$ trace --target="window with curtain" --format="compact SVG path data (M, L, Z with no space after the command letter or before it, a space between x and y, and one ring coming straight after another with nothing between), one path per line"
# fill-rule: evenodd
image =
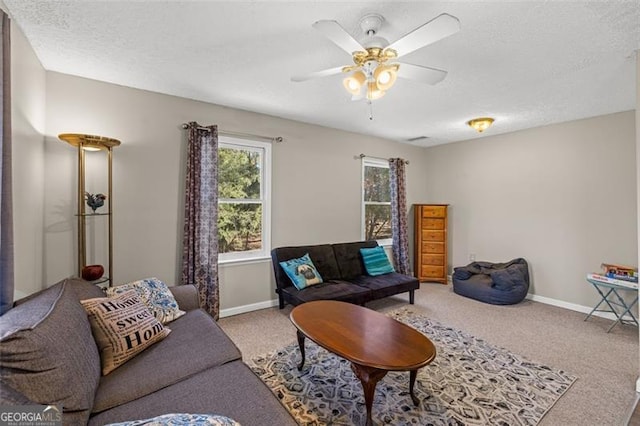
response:
M271 144L257 141L220 137L218 153L218 204L219 208L218 227L219 259L221 263L254 259L268 257L270 249L270 191L271 169Z
M369 158L364 157L362 161L362 226L361 231L363 240L377 240L380 245L389 245L392 243L390 182L389 167L388 161Z

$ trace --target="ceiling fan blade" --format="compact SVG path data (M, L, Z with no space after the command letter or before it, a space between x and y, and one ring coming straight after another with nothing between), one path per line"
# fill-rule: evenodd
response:
M434 85L440 82L447 76L447 72L442 70L427 67L404 63L400 63L398 71L398 77L412 80L427 84Z
M291 77L291 81L296 82L300 82L315 78L318 78L332 75L342 73L344 66L334 68L313 72L303 75L299 75Z
M402 56L454 34L460 30L460 21L454 16L444 13L412 31L390 45L385 49L392 49L396 51L398 57Z
M331 20L321 20L314 23L313 27L322 33L339 47L341 48L351 55L357 51L365 51L364 47L349 34L337 21Z

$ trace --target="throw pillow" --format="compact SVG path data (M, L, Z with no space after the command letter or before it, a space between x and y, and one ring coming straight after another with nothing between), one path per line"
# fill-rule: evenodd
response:
M301 290L309 286L323 282L322 278L313 263L307 252L304 256L279 263L296 288Z
M109 297L124 293L133 289L142 301L153 314L162 324L166 324L180 317L186 313L178 308L179 307L174 297L166 284L157 278L153 277L126 284L108 288L106 293Z
M103 375L106 375L151 345L163 339L169 334L170 330L162 325L142 302L135 291L131 290L111 298L97 298L80 301L88 314L93 334L97 344L100 354Z
M217 415L180 413L178 414L167 414L148 419L129 421L118 423L111 423L105 426L140 426L144 425L149 426L167 426L188 425L211 426L240 426L240 424L232 419L225 416Z
M383 247L379 246L372 248L361 248L360 252L362 256L364 265L368 275L373 276L377 276L394 272L395 271L389 260Z

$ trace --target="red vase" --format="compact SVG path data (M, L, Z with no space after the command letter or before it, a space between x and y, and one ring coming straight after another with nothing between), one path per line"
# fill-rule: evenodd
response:
M104 269L102 265L87 265L82 269L81 274L82 278L87 281L93 281L98 279L102 277L104 273Z

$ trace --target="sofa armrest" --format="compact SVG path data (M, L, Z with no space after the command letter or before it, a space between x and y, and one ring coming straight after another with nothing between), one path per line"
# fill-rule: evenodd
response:
M194 310L200 308L199 299L197 288L193 285L189 284L190 285L182 285L169 287L169 288L176 300L180 309L184 311L189 311Z

